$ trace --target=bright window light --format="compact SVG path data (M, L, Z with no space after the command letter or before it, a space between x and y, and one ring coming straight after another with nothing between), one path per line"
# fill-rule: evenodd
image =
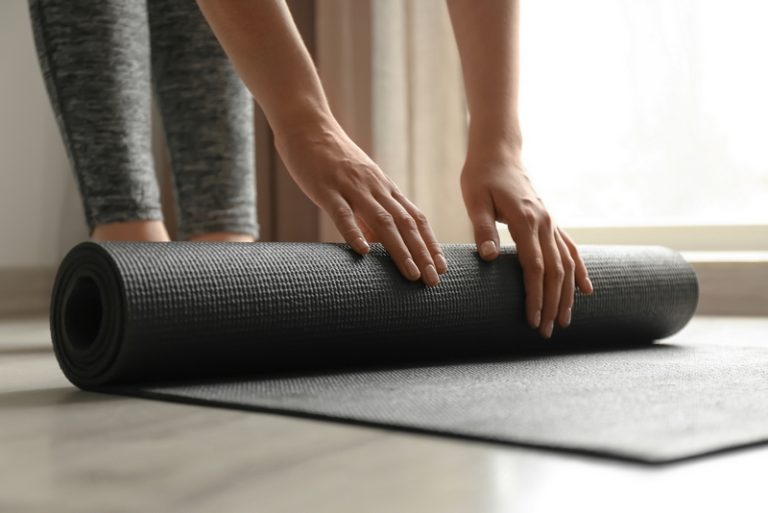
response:
M768 29L768 2L703 0L645 1L625 0L534 0L521 2L521 117L523 126L525 162L539 193L562 226L768 224Z

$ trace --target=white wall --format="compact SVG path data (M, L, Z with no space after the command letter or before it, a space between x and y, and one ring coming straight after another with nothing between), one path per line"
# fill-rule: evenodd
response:
M37 60L30 25L27 0L1 0L0 6L0 120L0 267L55 267L67 249L87 236L79 197L70 167L48 99Z

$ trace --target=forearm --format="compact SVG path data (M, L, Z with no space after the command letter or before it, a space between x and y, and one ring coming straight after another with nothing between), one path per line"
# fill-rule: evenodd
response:
M519 21L519 0L447 0L448 6L461 59L470 116L469 143L470 151L492 141L495 145L502 141L508 149L519 150L522 141L518 115Z
M367 240L381 242L402 274L409 280L422 280L426 285L435 286L439 281L439 273L447 272L447 262L426 218L399 190L395 184L343 130L332 115L315 68L295 26L284 0L198 0L201 9L236 69L264 111L275 134L275 143L288 171L305 194L327 213L345 240L356 253L363 255L369 251Z
M197 0L200 8L223 48L230 58L245 84L261 107L277 137L289 135L300 127L314 126L321 127L325 124L334 122L315 67L303 43L286 4L281 0Z
M516 244L517 257L522 267L526 298L527 321L545 338L551 337L556 323L563 328L570 324L576 284L585 293L591 293L592 289L586 268L572 240L554 223L528 177L520 158L522 140L518 115L519 23L519 0L447 0L461 59L470 114L469 142L467 156L461 179L462 191L468 213L472 221L479 254L483 259L492 260L499 256L499 240L496 221L505 223Z

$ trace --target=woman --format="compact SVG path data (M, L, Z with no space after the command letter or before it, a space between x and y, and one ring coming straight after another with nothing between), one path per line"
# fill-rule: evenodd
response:
M360 255L367 253L369 241L381 241L404 276L434 287L449 267L424 215L347 135L331 112L315 69L284 1L198 0L199 8L190 0L133 0L75 3L64 0L30 0L37 45L49 92L78 180L92 237L97 240L169 240L161 216L150 150L150 81L154 83L171 152L180 222L180 238L192 240L256 240L250 92L264 111L274 133L276 147L294 180L308 197L329 214L347 243ZM518 37L518 1L447 0L462 62L470 116L468 151L460 183L480 256L489 262L500 254L496 220L508 223L525 275L527 321L545 337L550 337L555 324L569 326L576 285L586 294L593 290L575 243L555 224L529 182L520 159L521 137L517 111Z

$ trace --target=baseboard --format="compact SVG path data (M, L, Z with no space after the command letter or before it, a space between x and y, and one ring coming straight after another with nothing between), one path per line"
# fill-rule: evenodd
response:
M23 267L19 268L0 268L0 316L4 317L13 316L20 316L47 315L49 305L51 288L55 275L56 269L41 267Z
M706 315L762 316L768 316L768 257L765 253L725 254L716 254L703 253L699 254L684 254L699 276L700 296L697 314Z
M692 253L685 253L686 258L691 262L699 278L700 290L700 298L697 314L706 315L762 316L768 316L768 257L724 257L720 254ZM51 288L56 270L52 268L0 268L0 317L19 316L47 315Z

